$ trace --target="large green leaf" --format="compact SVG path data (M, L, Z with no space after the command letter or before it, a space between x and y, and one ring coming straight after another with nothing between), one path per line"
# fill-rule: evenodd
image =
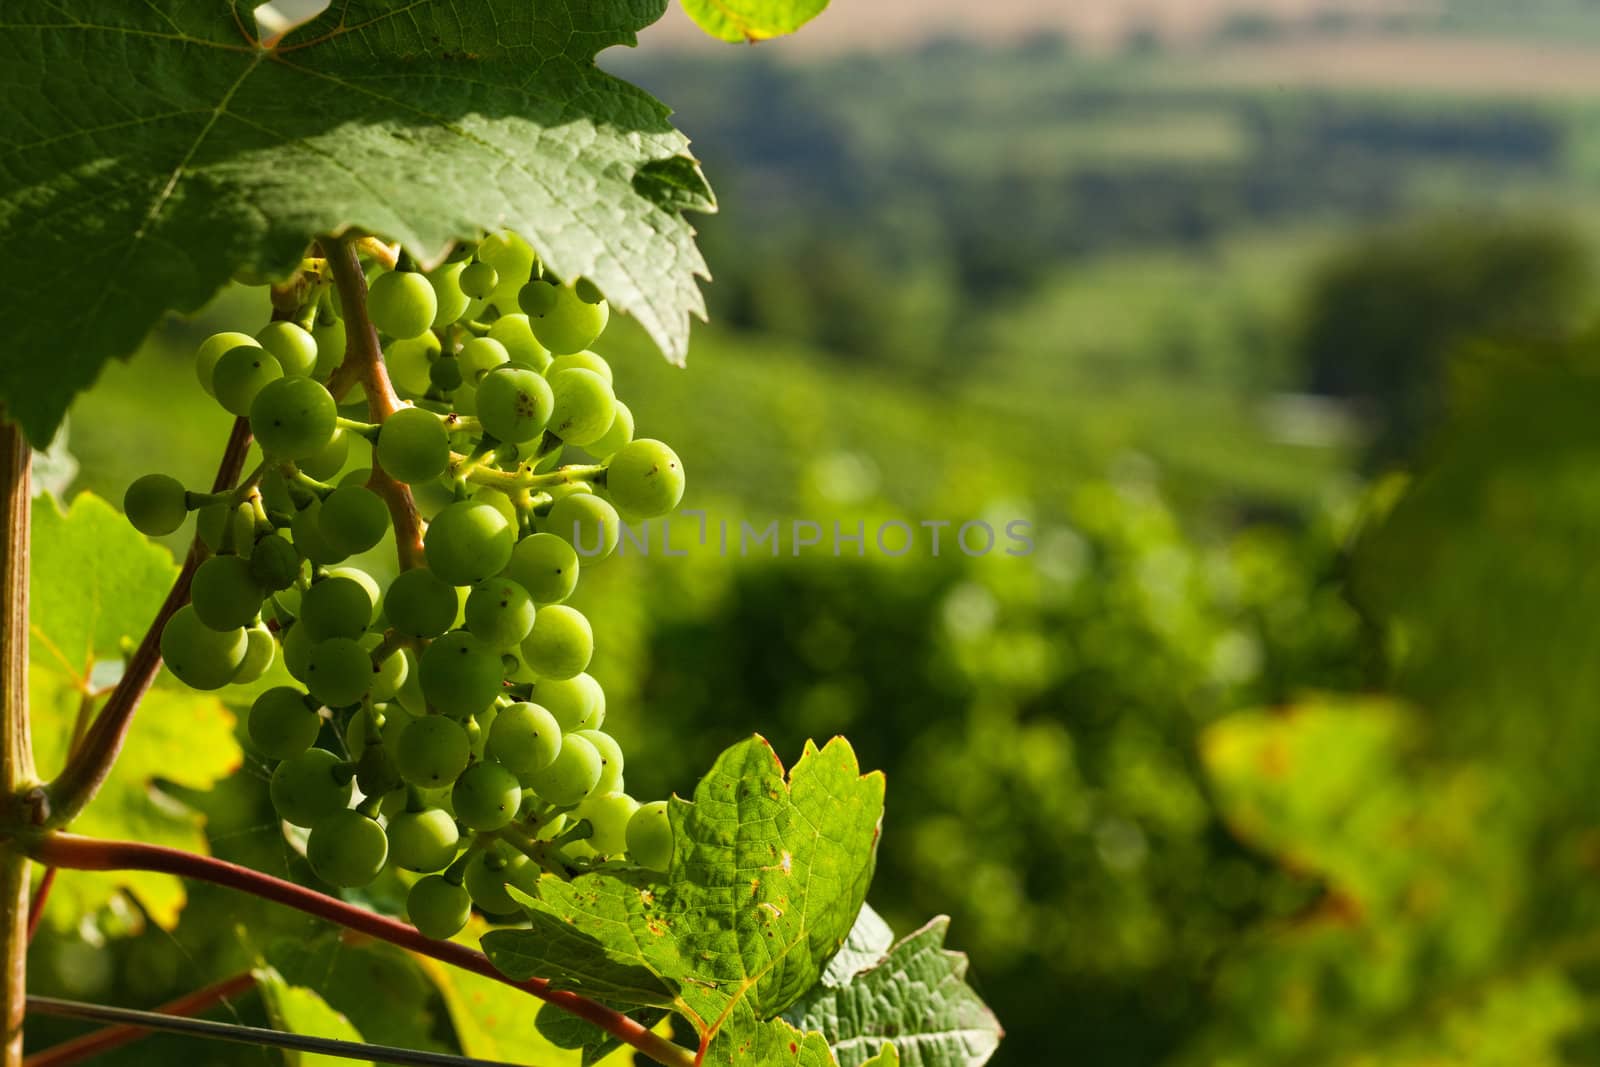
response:
M828 5L828 0L683 0L684 9L697 24L710 35L729 41L758 41L791 33L822 12Z
M290 984L272 968L262 967L255 971L256 982L275 1027L292 1033L357 1042L366 1040L349 1019L329 1006L324 999L311 989ZM346 1067L353 1063L366 1063L371 1067L371 1061L355 1061L315 1053L292 1052L284 1054L289 1067Z
M683 209L711 210L714 200L664 106L645 93L597 70L592 59L604 47L634 43L636 31L661 17L667 0L344 0L270 49L250 37L253 3L221 0L109 5L88 0L13 0L0 9L0 245L19 251L0 264L0 310L12 325L9 346L28 357L0 361L0 398L38 444L48 440L75 392L89 386L106 359L128 355L165 310L197 310L240 268L280 274L292 268L312 236L357 228L398 240L424 261L437 258L452 241L505 225L528 235L554 272L591 277L617 307L634 315L674 361L685 354L690 313L704 313L695 277L706 273Z
M154 617L178 570L168 553L138 534L112 506L89 494L80 494L64 513L50 496L39 499L33 512L30 623L31 642L30 693L35 749L41 772L51 775L63 765L75 730L102 705L106 686L119 673L124 644L137 641ZM194 692L165 678L145 696L116 766L96 798L73 825L76 831L206 852L200 816L161 788L162 781L204 790L237 768L242 757L233 735L233 717L215 696ZM166 928L174 925L187 896L179 878L147 872L72 872L62 872L46 912L53 924L68 928L104 904L121 888L133 892L152 919Z
M1003 1035L998 1020L965 980L968 959L962 954L943 949L949 919L939 917L893 946L882 958L843 978L831 971L821 984L790 1010L786 1017L803 1029L820 1031L826 1038L840 1067L860 1067L875 1058L874 1053L890 1040L907 1067L975 1067L989 1061Z
M756 737L725 751L697 789L693 803L674 798L670 812L677 846L665 885L631 874L596 873L565 882L546 877L537 899L526 898L532 929L495 931L482 942L498 968L515 977L548 977L558 985L622 1004L671 1007L689 1019L707 1041L731 1020L771 1019L817 982L826 963L843 945L862 904L872 871L883 801L883 777L876 773L863 776L848 742L836 738L820 750L810 743L788 777L766 740ZM728 1040L754 1040L754 1030L741 1024Z

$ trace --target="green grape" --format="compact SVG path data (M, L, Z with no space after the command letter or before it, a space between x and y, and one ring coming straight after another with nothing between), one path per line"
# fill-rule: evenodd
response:
M429 368L429 390L448 394L459 390L465 380L465 372L459 359L453 355L447 355L436 360Z
M602 357L590 351L581 351L554 358L544 372L551 376L567 369L582 369L591 371L605 380L608 385L614 385L614 373L609 363Z
M491 326L487 336L501 343L507 351L510 361L523 364L543 372L551 362L550 354L533 334L528 318L524 313L504 314Z
M488 756L520 776L525 776L546 767L555 760L562 743L562 732L560 724L549 710L536 704L520 702L501 709L490 728L486 751Z
M157 537L173 533L183 525L188 513L186 489L180 481L166 474L147 474L135 480L126 490L123 503L125 512L131 524L140 532L148 536Z
M599 729L604 723L606 708L604 690L596 680L586 672L569 679L542 679L534 686L533 699L549 710L565 732L572 732L587 729Z
M422 788L436 788L450 786L466 768L471 758L469 737L461 724L443 715L424 715L407 723L398 738L396 745L396 764L402 776L407 782Z
M412 716L419 716L426 713L426 701L422 693L420 682L420 671L417 655L409 648L404 648L401 653L406 662L406 669L404 678L394 697L394 703Z
M343 470L350 457L350 442L353 435L337 428L333 436L324 447L312 455L296 460L296 465L301 472L314 479L326 481L339 475Z
M357 888L370 884L382 870L388 855L388 840L383 830L373 818L359 811L347 810L331 816L313 826L306 842L306 857L314 873L325 882L341 888Z
M285 376L310 376L316 368L318 355L316 341L312 334L295 323L286 321L269 322L255 337L260 346L276 358Z
M601 789L584 801L577 811L578 816L590 822L592 832L588 842L595 852L601 855L616 855L624 852L627 847L626 831L631 818L640 809L638 802L624 793L613 791L603 791L603 782Z
M442 875L430 875L419 880L411 887L406 900L406 911L409 919L419 932L428 937L441 940L449 939L462 930L470 919L471 898L463 886L452 882Z
M342 321L334 320L328 323L315 325L311 332L317 347L317 361L311 376L324 381L344 359L347 345L346 327Z
M409 798L408 789L401 787L390 791L381 798L379 804L379 814L388 820L405 812Z
M335 564L347 558L347 554L341 552L327 540L320 527L320 501L314 501L305 508L297 512L291 520L290 530L294 545L301 554L314 563L325 565Z
M515 582L525 590L536 605L554 604L565 600L572 593L579 579L580 566L577 554L570 544L551 533L535 533L516 543L511 560L504 572L504 576Z
M607 492L621 512L647 518L666 514L676 508L684 493L685 475L677 455L664 443L651 439L640 439L627 444L610 459L604 483Z
M544 377L531 368L506 365L489 372L477 387L477 411L484 430L501 441L519 444L539 439L552 415L554 401L551 387Z
M488 578L477 584L467 599L464 612L466 629L490 648L503 651L518 645L534 627L535 607L531 598L521 586L507 578Z
M635 428L634 417L626 404L619 400L616 404L616 413L611 426L602 437L585 445L585 449L598 458L605 458L614 454L633 439Z
M297 623L282 633L281 644L285 667L291 676L304 684L308 673L311 651L315 645L306 627Z
M455 589L426 568L415 568L403 572L394 579L384 597L384 612L390 624L403 634L416 638L433 638L444 634L454 623L458 610L458 599Z
M247 648L245 656L230 680L230 684L247 685L259 680L271 668L276 656L277 643L270 630L259 624L246 629Z
M296 581L301 569L301 559L288 540L276 534L272 534L259 539L251 551L249 566L252 577L261 587L269 592L277 592L288 588Z
M518 307L529 318L531 328L534 321L542 318L554 310L558 301L558 290L556 286L541 279L535 278L524 285L518 294Z
M522 907L506 892L506 884L515 884L521 887L535 888L537 883L537 866L525 856L497 843L491 848L477 854L468 862L464 875L464 887L476 905L489 915L507 915L519 913Z
M172 615L164 627L160 641L161 654L169 670L181 681L192 688L206 691L218 689L228 684L245 659L249 642L242 627L219 631L207 626L196 613L192 605L185 605Z
M201 507L197 512L196 533L211 552L222 552L228 534L230 521L233 512L231 507L225 502L218 502Z
M594 642L592 629L586 617L575 609L565 605L551 605L538 612L531 630L521 644L522 657L530 669L542 677L561 679L572 678L586 669L593 655Z
M515 279L524 284L532 272L537 258L532 246L513 231L503 230L487 236L480 242L476 251L476 259L492 266L503 279Z
M280 763L272 775L269 784L269 795L274 809L280 818L294 825L306 827L347 808L353 795L353 777L348 766L332 753L322 749L312 748Z
M357 582L366 592L375 618L382 599L382 590L377 580L363 569L350 565L328 567L325 572L325 576L346 578Z
M503 672L501 657L469 633L457 630L433 640L419 658L420 679L423 693L429 704L448 715L463 717L479 713L489 706L502 690Z
M291 514L297 509L289 489L287 480L281 470L270 468L263 472L259 484L264 504L269 513Z
M599 303L605 299L603 295L594 282L587 278L578 278L574 285L574 289L579 299L591 304Z
M515 504L505 493L495 488L485 486L477 489L472 495L472 499L493 506L506 518L507 522L517 526L519 521L518 512Z
M432 412L419 408L402 408L385 420L379 433L375 454L377 460L386 472L399 481L409 483L425 482L442 476L450 462L449 438L443 420Z
M255 397L249 409L251 431L265 454L276 458L294 460L315 456L329 445L337 431L337 406L328 390L315 380L297 377L280 379L267 384Z
M269 383L284 377L283 370L277 359L257 344L238 346L223 354L216 364L213 377L216 398L225 409L236 416L249 416L253 402L259 392Z
M459 320L467 311L471 299L461 286L460 281L466 262L445 263L427 277L434 291L436 309L429 324L434 328L442 328Z
M369 743L382 743L382 731L387 723L387 715L376 708L365 707L351 716L345 728L344 739L346 750L353 754L360 754ZM376 725L376 734L371 728Z
M623 787L624 757L620 746L611 736L598 729L586 729L575 732L574 736L582 737L590 742L601 756L602 766L602 774L596 792L605 793L620 791Z
M459 833L454 819L441 808L423 811L405 812L389 819L386 830L391 858L395 865L404 869L425 873L443 870L454 860L459 846Z
M620 540L621 521L615 509L609 503L590 493L573 493L555 500L541 525L543 530L567 542L581 557L592 565L610 556Z
M395 699L407 680L409 669L409 661L396 649L385 657L379 666L373 680L369 695L372 700L379 702L386 702ZM375 635L374 645L382 640L381 635ZM363 647L367 647L367 641L363 639Z
M390 516L384 501L377 494L363 486L341 486L323 500L319 521L320 528L325 538L335 549L343 551L348 555L367 551L379 543L389 528Z
M527 288L523 292L522 310L529 314L531 326L540 342L555 355L579 352L589 347L604 330L609 319L609 308L605 302L589 303L581 299L570 285L556 288L553 300L541 291L535 297L531 308L526 298ZM538 307L545 307L541 314L535 312Z
M441 344L437 336L429 330L416 338L393 341L384 352L384 358L392 383L403 392L418 396L425 394L431 386L430 372L441 351Z
M610 384L592 371L576 368L551 374L549 381L553 396L553 406L549 424L549 430L568 444L584 445L599 439L608 431L615 417L616 399Z
M474 298L488 298L500 282L498 273L491 264L481 261L467 265L460 275L460 285L463 292Z
M191 588L191 601L197 617L214 630L231 630L248 625L259 612L265 592L253 576L249 562L238 555L222 555L206 559L195 572Z
M395 339L406 339L418 336L430 327L438 309L438 301L433 287L426 277L418 273L397 270L384 273L373 281L368 292L368 310L373 323L384 333Z
M337 708L357 704L370 689L375 673L369 654L357 641L347 637L334 637L315 643L307 660L305 683L310 693L328 707Z
M395 764L384 745L380 741L366 744L357 755L356 782L363 795L369 797L381 797L401 787L403 782Z
M629 858L640 866L662 873L669 871L674 849L674 842L666 800L642 804L629 820L626 830L626 845Z
M516 526L490 504L469 500L454 503L442 510L429 525L424 537L424 549L428 565L443 580L453 585L468 585L502 571L510 560L516 539Z
M481 762L469 766L458 778L451 792L451 801L457 818L463 825L478 831L494 831L507 825L516 817L521 801L521 787L515 774L505 767L493 762Z
M256 748L269 759L286 760L305 752L314 744L322 725L321 718L304 693L292 687L282 686L269 689L259 695L251 706L246 722L247 734Z
M316 581L303 593L299 621L314 641L319 642L338 637L357 638L372 624L375 609L366 586L351 577L333 576Z
M474 387L467 385L462 385L451 392L449 399L457 414L465 416L476 416L477 412L476 403L476 391Z
M508 351L500 342L488 337L474 337L464 342L457 356L465 383L476 387L491 370L508 362L510 358Z
M197 377L207 395L215 396L214 376L216 365L223 355L235 348L243 346L252 346L259 347L259 342L248 334L229 331L211 335L198 347L195 364Z
M544 768L529 775L529 782L543 800L559 807L567 807L579 804L595 791L603 772L602 757L588 739L570 733L564 739L556 759Z

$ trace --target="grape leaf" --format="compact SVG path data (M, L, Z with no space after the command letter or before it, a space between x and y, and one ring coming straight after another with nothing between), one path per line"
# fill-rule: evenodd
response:
M844 945L828 964L821 979L822 984L832 986L845 985L856 974L880 963L894 944L894 934L886 921L869 905L863 905Z
M692 803L674 797L670 809L676 849L665 885L631 873L592 873L567 882L548 877L540 883L538 898L523 897L532 928L492 932L482 942L498 968L515 977L542 976L563 987L623 1004L670 1007L688 1019L707 1042L731 1019L754 1020L776 1016L818 981L825 963L843 946L862 904L872 872L883 801L882 774L861 775L854 751L839 737L820 750L810 743L788 776L766 741L758 736L726 750L699 785ZM754 1040L755 1029L742 1024L729 1040Z
M273 1025L278 1029L312 1036L359 1042L366 1040L347 1018L333 1009L314 990L289 984L272 968L262 967L254 972L258 989L261 993ZM343 1067L352 1063L366 1063L371 1067L371 1061L352 1060L320 1054L300 1052L291 1054L290 1061L300 1067Z
M141 536L107 502L84 492L63 513L52 497L41 497L33 511L30 587L30 694L35 752L42 773L52 774L63 765L78 719L97 710L106 667L118 668L123 642L137 639L152 620L178 571L169 553ZM200 852L207 850L200 816L160 787L159 781L205 790L237 768L242 758L233 733L233 717L215 696L194 692L166 678L146 695L119 759L97 797L75 822L74 829L92 835L143 841ZM131 890L154 921L168 929L176 923L187 896L179 878L148 872L62 872L45 912L54 926L69 927L108 902L118 889Z
M733 1013L716 1033L700 1062L717 1067L742 1067L757 1063L764 1067L836 1067L836 1062L823 1035L815 1032L804 1033L780 1017L763 1021L754 1017L746 1003L736 1005Z
M582 1067L601 1062L609 1055L621 1047L622 1041L584 1019L570 1014L547 1002L538 1009L535 1022L540 1034L557 1047L566 1050L580 1050ZM665 1010L657 1008L633 1008L624 1013L647 1027L655 1027L669 1015Z
M884 957L842 980L832 970L820 985L789 1010L785 1017L803 1029L822 1032L841 1067L859 1067L876 1059L872 1051L893 1040L897 1053L909 1067L975 1067L989 1061L1003 1034L997 1018L965 980L968 959L962 954L943 949L949 919L940 916L893 946Z
M663 104L594 66L600 49L635 43L635 32L661 17L667 0L480 0L345 0L268 48L247 36L253 3L200 0L110 6L90 0L13 0L0 11L0 88L7 102L0 134L0 245L28 251L0 264L0 311L12 325L12 349L50 357L0 360L0 397L37 445L48 441L75 393L91 384L106 359L129 355L166 310L196 311L241 268L278 276L292 269L312 237L354 228L396 239L426 263L441 257L450 242L503 226L525 233L557 275L590 277L618 308L635 316L671 359L682 362L691 314L705 314L696 279L706 273L683 210L714 211L714 198Z
M731 42L754 42L792 33L823 11L828 6L828 0L683 0L683 6L687 14L709 35Z

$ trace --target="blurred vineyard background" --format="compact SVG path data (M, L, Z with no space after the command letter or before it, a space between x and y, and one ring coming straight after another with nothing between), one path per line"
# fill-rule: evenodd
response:
M1009 1032L999 1065L1600 1064L1600 284L1600 2L1280 4L922 4L840 0L796 39L710 56L671 20L607 64L673 103L721 194L723 213L703 221L714 323L698 330L688 370L669 368L627 329L605 349L646 433L674 444L691 474L689 505L731 523L1031 520L1037 549L1029 556L829 551L613 560L579 596L602 640L596 663L637 796L685 792L724 745L759 730L792 758L805 738L844 733L891 784L874 904L901 931L940 911ZM305 920L198 886L175 926L133 895L61 894L31 962L40 989L156 1004L276 943L305 938ZM205 481L226 431L225 415L169 418L172 391L193 388L189 354L198 337L260 311L261 297L240 290L196 322L174 322L79 403L70 428L79 489L118 499L130 478L156 468ZM205 792L166 787L201 813L216 854L304 876L270 818L257 765ZM330 1001L359 1025L387 965L384 950L317 942L274 957L282 968L349 969ZM415 1033L367 1036L423 1046L446 1018L432 991L391 978L386 997L414 997ZM116 1053L117 1062L169 1063L196 1050L158 1038ZM221 1063L263 1055L204 1048Z

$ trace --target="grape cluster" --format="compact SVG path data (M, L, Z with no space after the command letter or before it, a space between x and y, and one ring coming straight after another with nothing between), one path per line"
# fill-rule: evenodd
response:
M406 903L411 922L431 937L449 937L463 926L473 905L491 916L518 912L507 885L531 889L540 872L618 861L664 872L673 853L665 801L640 805L624 791L624 753L604 728L606 695L588 672L595 639L586 616L567 604L581 573L614 550L622 521L670 513L685 490L683 467L668 445L634 437L633 413L615 396L610 365L588 349L607 325L608 304L585 279L565 285L544 271L526 240L504 231L462 250L432 273L369 266L367 308L383 344L383 362L402 404L377 422L339 404L361 388L346 366L342 302L315 252L302 266L295 315L251 335L221 332L202 342L195 358L200 385L228 411L247 419L263 462L239 490L203 495L160 473L139 478L127 490L124 509L134 526L153 537L175 532L192 510L209 555L194 573L191 602L172 615L159 640L164 661L181 682L202 691L261 680L278 655L297 685L268 688L253 702L246 724L251 743L273 762L270 799L282 820L307 829L306 856L315 874L335 887L363 887L388 866L419 874ZM426 523L419 558L407 559L388 586L348 560L377 547L393 527L396 492L390 479L405 484Z

